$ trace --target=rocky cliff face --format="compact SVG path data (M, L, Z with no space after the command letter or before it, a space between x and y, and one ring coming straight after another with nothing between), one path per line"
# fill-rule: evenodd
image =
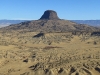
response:
M46 19L51 20L58 20L59 19L56 12L52 10L47 10L47 12L46 10L42 16L41 16L40 20Z

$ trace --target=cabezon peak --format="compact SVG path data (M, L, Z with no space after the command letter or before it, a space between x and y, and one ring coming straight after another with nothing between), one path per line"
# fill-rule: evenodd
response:
M57 15L56 11L52 10L46 10L42 16L41 15L40 21L41 19L54 20L58 20L59 18Z

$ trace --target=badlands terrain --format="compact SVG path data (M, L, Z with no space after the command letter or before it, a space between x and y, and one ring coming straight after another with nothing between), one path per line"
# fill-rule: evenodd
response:
M55 11L47 10L49 11L45 11L42 17L38 20L29 22L25 22L13 25L8 26L0 29L0 75L100 75L100 33L99 28L94 27L82 24L81 25L76 23L65 20L60 20L57 15Z

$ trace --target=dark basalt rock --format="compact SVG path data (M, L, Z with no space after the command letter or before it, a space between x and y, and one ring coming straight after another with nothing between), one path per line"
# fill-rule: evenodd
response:
M44 33L40 33L38 34L32 37L36 38L34 37L39 37L44 36Z
M60 18L58 17L56 12L52 10L47 10L47 12L46 10L40 19L41 21L41 19L54 20L58 20Z
M91 36L95 35L93 36L100 36L100 32L93 32L92 31Z

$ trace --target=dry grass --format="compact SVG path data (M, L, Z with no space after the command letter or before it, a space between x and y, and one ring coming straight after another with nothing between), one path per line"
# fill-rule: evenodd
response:
M74 35L70 33L44 33L46 34L37 38L34 38L32 37L39 33L37 32L28 32L22 33L19 31L15 32L0 32L0 75L100 75L100 36L92 36L88 34L87 35L83 34L78 35Z

